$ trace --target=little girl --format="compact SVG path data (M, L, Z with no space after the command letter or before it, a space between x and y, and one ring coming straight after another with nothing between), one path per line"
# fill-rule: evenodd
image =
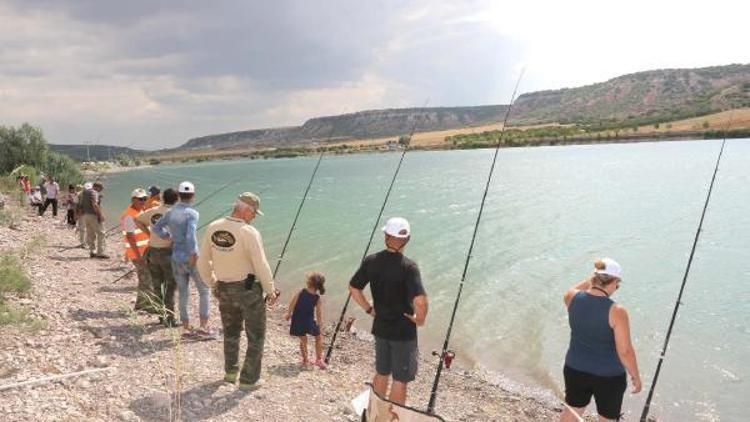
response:
M316 360L315 365L322 369L326 369L327 365L322 358L322 337L320 331L319 324L323 321L322 316L322 299L319 297L325 293L324 285L325 281L324 275L318 272L306 273L306 287L296 294L292 299L289 305L289 310L284 314L287 321L291 319L290 335L299 337L303 366L310 365L308 358L307 347L307 334L315 336L315 340Z

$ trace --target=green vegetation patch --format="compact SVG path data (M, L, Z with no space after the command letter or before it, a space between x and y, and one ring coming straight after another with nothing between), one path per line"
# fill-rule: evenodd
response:
M19 257L13 254L7 253L0 255L0 303L4 302L4 297L6 293L21 294L28 292L31 288L31 280L21 266Z

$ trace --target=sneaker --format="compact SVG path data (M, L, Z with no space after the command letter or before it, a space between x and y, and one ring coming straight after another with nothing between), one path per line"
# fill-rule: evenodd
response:
M195 334L198 339L205 340L217 340L218 338L217 333L213 330L209 328L206 329L200 328L199 329L195 331Z
M328 365L321 359L317 359L315 363L315 367L316 366L322 370L323 370L327 369Z
M239 386L239 390L242 391L247 392L254 391L260 388L265 382L263 379L260 379L253 384L240 382Z
M236 372L229 372L225 374L224 379L225 382L233 384L237 381L238 375L238 373Z

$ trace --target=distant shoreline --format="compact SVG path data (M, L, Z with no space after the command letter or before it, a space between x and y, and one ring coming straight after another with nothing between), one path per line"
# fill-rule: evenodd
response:
M158 161L154 164L132 167L124 167L106 172L113 173L132 170L154 166L164 163L179 163L245 159L264 159L306 157L319 154L323 148L326 153L337 155L364 153L403 151L401 146L378 141L357 141L360 143L353 146L344 142L323 147L298 147L267 149L250 149L206 150L186 152L177 156L156 156L150 162ZM718 137L707 137L704 131L694 132L657 133L635 133L615 138L597 138L590 136L573 137L564 140L554 139L529 139L515 145L501 145L501 148L587 145L606 144L624 144L650 142L659 142L722 139ZM468 147L457 146L446 142L442 145L432 144L417 144L410 146L410 150L435 151L441 151L496 148L491 144Z

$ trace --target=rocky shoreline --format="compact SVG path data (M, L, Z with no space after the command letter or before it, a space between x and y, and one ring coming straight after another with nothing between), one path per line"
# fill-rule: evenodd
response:
M5 254L32 244L23 264L33 283L32 292L25 297L8 297L11 307L27 309L35 324L0 326L0 417L4 421L138 421L197 420L226 421L357 421L349 403L372 377L374 355L368 334L363 332L341 333L329 370L300 369L297 340L288 336L288 326L282 317L284 305L277 305L269 311L263 368L264 387L250 393L242 393L234 386L223 383L223 355L221 341L182 343L177 329L165 329L155 323L155 316L132 313L135 279L126 278L113 285L114 280L128 269L128 265L115 257L121 255L112 246L118 242L110 241L110 260L90 260L86 250L75 248L76 236L60 220L26 214L15 229L0 228L0 253ZM436 411L448 421L526 421L557 420L560 409L542 400L501 386L487 376L455 366L444 372ZM435 360L422 355L420 374L410 388L409 405L424 409L429 397ZM76 377L3 390L4 386L25 381L98 368L108 369ZM211 325L220 327L218 311L212 302ZM197 307L197 295L193 294L191 305Z

